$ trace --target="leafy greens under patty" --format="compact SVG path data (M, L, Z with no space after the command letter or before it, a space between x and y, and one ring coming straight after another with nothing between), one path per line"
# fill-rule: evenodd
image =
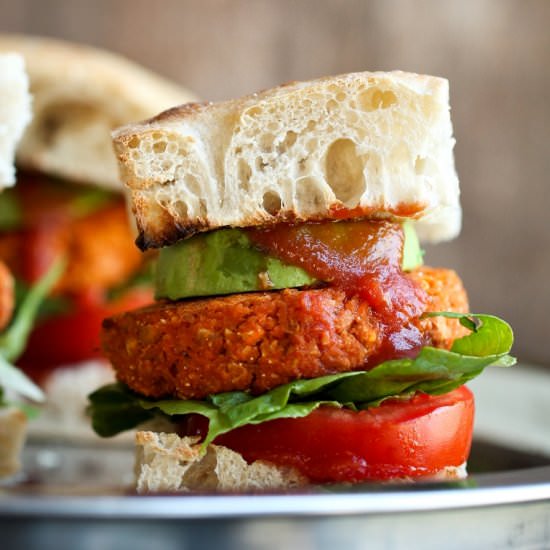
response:
M40 305L61 275L65 265L64 260L57 260L47 272L25 295L18 306L14 317L9 326L0 336L0 407L8 404L5 399L4 390L9 390L23 397L36 401L44 401L44 396L42 390L37 386L12 364L22 353L29 335L32 329Z

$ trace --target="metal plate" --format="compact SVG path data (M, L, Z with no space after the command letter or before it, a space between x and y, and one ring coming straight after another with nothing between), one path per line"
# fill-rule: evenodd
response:
M9 542L7 548L122 548L150 548L152 539L161 548L213 547L232 548L364 548L366 541L375 541L378 548L550 548L550 429L547 424L550 413L550 375L543 370L519 366L513 369L489 369L472 385L477 397L476 437L469 464L470 477L463 482L404 485L365 484L356 486L318 487L290 494L150 496L136 496L129 488L132 464L131 449L124 447L72 447L62 443L31 442L25 453L25 477L0 490L0 526L3 541Z

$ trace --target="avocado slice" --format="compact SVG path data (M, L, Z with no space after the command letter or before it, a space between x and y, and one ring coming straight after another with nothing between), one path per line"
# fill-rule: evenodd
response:
M309 286L318 281L299 267L286 264L281 261L258 250L251 242L245 232L239 229L222 229L198 235L161 250L158 259L155 276L156 298L175 300L184 298L231 294L236 293ZM422 252L412 223L406 221L403 225L405 238L403 254L403 270L409 270L422 264Z
M156 298L167 298L173 300L189 297L217 295L305 286L314 283L316 280L299 267L288 265L273 257L267 255L254 248L245 232L238 229L223 229L199 235L161 250L158 259L156 271Z
M404 233L404 238L402 262L402 267L403 271L409 271L423 264L423 258L424 252L420 246L419 240L412 221L405 221L402 225Z

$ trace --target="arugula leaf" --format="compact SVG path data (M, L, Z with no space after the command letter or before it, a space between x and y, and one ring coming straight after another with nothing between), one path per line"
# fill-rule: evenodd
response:
M22 396L35 401L44 401L44 395L41 389L35 384L21 371L15 367L11 363L17 359L24 349L27 339L32 327L41 302L59 278L65 266L65 261L59 258L50 268L38 283L28 291L17 310L15 316L7 330L0 337L0 382L3 388L12 390ZM3 395L3 389L0 387L0 406L6 404Z
M32 382L20 370L12 365L0 354L0 379L4 388L8 388L23 396L36 401L44 401L44 395L41 389Z
M455 341L450 351L427 346L413 359L402 359L387 361L368 371L348 372L306 380L299 380L278 387L260 396L253 396L246 392L236 391L209 396L205 401L185 400L154 400L142 398L121 384L114 384L100 389L89 396L94 428L99 435L110 436L139 424L140 412L175 416L193 413L200 414L209 418L209 430L203 445L203 449L219 435L246 424L257 424L273 419L305 416L321 405L362 409L378 406L385 400L391 398L408 398L419 392L435 395L446 393L462 385L481 373L486 366L508 367L515 363L515 359L508 355L513 342L513 334L509 325L496 317L485 315L469 315L441 312L434 315L456 318L472 332L468 335Z
M65 260L59 259L52 264L52 265L45 274L29 291L20 305L13 320L8 328L0 337L0 353L7 361L14 361L23 351L29 334L32 329L35 317L41 302L53 287L65 268Z
M69 312L74 306L69 298L63 296L51 295L47 295L41 302L38 309L35 320L42 320L54 316L63 314ZM16 310L18 310L20 306L30 291L33 286L28 284L20 279L16 278L15 281L15 298Z

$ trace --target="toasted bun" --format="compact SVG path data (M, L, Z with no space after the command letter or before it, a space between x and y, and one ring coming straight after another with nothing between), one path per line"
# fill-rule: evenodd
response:
M243 227L287 221L325 220L358 217L410 217L422 219L420 230L423 236L435 241L454 237L460 229L459 187L454 165L452 128L449 111L448 82L444 79L400 72L385 73L356 73L306 82L296 82L236 100L213 104L191 104L169 110L150 120L114 131L114 143L123 179L129 188L140 234L139 245L143 248L162 246L198 232L226 226Z
M31 118L31 97L29 93L29 83L25 68L24 59L18 54L0 54L0 191L6 186L14 185L15 179L15 172L13 164L16 146Z
M25 441L26 433L27 419L23 412L15 408L0 408L0 478L8 476L17 472L20 467L19 456Z
M150 116L173 105L192 100L194 96L189 92L118 56L93 48L55 40L18 35L0 35L0 51L17 51L24 56L29 74L34 103L34 117L18 149L17 160L22 167L33 169L71 180L97 184L108 188L119 189L119 177L110 137L111 130L119 125Z
M135 466L136 488L139 493L158 492L223 491L250 491L294 488L307 485L309 480L292 467L285 468L263 461L257 461L248 465L240 454L225 447L212 444L208 446L206 454L202 455L197 437L180 437L173 433L159 433L148 431L137 431L136 436L136 459ZM466 478L466 463L459 466L448 466L429 478L432 480L454 480ZM409 482L414 480L399 478L391 482Z
M136 485L138 493L155 492L183 492L195 490L210 491L214 490L227 491L243 491L288 488L305 485L308 481L293 468L281 468L266 462L258 461L248 465L240 454L221 446L209 445L205 455L201 455L198 438L188 437L181 438L176 434L141 431L136 433Z

